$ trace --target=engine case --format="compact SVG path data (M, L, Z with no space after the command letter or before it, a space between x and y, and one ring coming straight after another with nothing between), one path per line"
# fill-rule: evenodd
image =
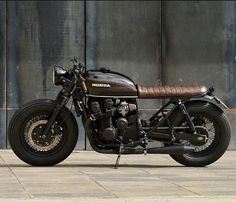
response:
M133 100L131 99L120 100L119 103L116 103L116 99L106 98L89 98L88 105L93 115L96 119L95 126L98 132L97 137L105 144L109 144L122 142L125 144L130 143L130 141L136 141L139 139L138 122L138 117L137 108L131 107L129 109L125 114L121 112L120 108L123 107L135 105Z

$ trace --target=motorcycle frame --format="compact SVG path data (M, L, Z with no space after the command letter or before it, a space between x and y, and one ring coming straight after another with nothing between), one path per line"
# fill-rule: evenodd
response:
M190 128L192 133L195 133L196 131L195 127L188 113L184 103L181 99L171 99L165 104L154 114L152 116L149 120L150 121L156 120L154 119L157 118L159 114L162 114L164 118L162 119L161 120L157 125L153 127L151 131L153 131L159 128L159 129L163 129L167 127L164 127L160 128L160 127L163 123L165 120L168 124L168 126L172 135L173 131L175 128L172 124L169 119L172 114L179 109L181 109L180 110L184 116L185 119ZM171 105L172 104L175 106L171 109L171 113L169 113L166 115L164 115L164 112L166 108Z
M175 130L180 129L190 129L192 134L196 134L196 128L193 123L186 108L185 103L192 102L194 101L178 98L171 98L168 102L161 107L157 112L153 114L149 121L155 120L159 116L160 112L163 115L161 120L146 133L146 138L152 133L156 134L156 136L160 135L164 135L166 139L166 142L173 142L175 139L174 134ZM45 129L44 134L48 133L52 125L63 106L65 106L71 97L73 102L76 114L79 118L82 114L85 118L86 122L84 126L85 130L86 130L89 124L93 121L93 117L90 116L88 111L86 107L86 99L87 99L84 87L84 81L80 79L76 81L66 80L66 85L64 85L62 90L59 93L55 101L56 101L57 105L54 112L49 120ZM187 123L188 127L176 127L171 123L170 118L178 109L182 113L184 118ZM91 145L95 151L101 152L101 150L97 148L97 145L93 141L93 137L88 137ZM170 112L164 115L164 111L172 104L174 105L170 111ZM167 130L167 133L159 133L154 130ZM167 122L168 126L163 128L163 122ZM116 144L112 144L117 148L121 145ZM212 97L208 93L208 97ZM201 101L199 100L193 100L196 101ZM139 143L135 143L136 145ZM80 85L77 84L80 83ZM204 101L207 102L209 101ZM142 125L141 128L142 130ZM114 149L113 152L114 154ZM105 153L107 152L102 152Z
M60 111L68 102L72 96L72 99L77 117L83 115L84 119L83 123L86 135L93 150L100 153L113 154L118 154L115 166L117 169L121 155L122 154L145 154L149 153L156 154L181 154L194 152L195 148L191 146L180 145L175 143L175 140L179 140L182 139L192 141L206 141L206 136L197 133L196 129L201 128L201 126L194 126L193 122L186 108L190 104L197 102L211 103L215 108L217 110L223 111L220 107L212 103L211 100L215 100L217 104L221 104L224 108L228 107L217 97L213 93L214 89L212 86L203 97L198 97L197 99L187 98L170 98L168 102L162 106L157 112L153 114L149 120L149 122L156 121L150 126L151 130L145 131L143 126L142 126L140 118L138 118L138 127L140 136L139 140L130 143L124 144L122 142L110 144L104 144L94 135L96 132L92 126L91 128L91 123L97 119L89 114L88 108L86 107L87 103L87 88L82 74L77 75L74 67L74 71L68 71L69 74L73 73L74 75L73 80L62 78L62 84L63 88L59 93L55 101L57 104L54 111L47 124L42 134L48 134L51 127ZM187 124L186 126L174 126L171 119L174 113L178 113L181 112ZM155 140L163 142L165 146L161 147L147 148L148 140ZM172 104L174 105L167 114L163 112ZM181 130L189 131L191 132L178 133L174 133L178 130ZM162 114L161 119L159 120L160 114ZM157 121L154 119L158 119L158 123L155 123ZM208 100L201 100L206 99Z
M168 139L170 140L174 138L174 133L176 129L190 129L192 133L196 133L196 130L194 125L188 113L183 101L180 99L171 99L164 105L155 113L152 116L149 120L154 120L159 114L163 114L164 116L164 111L172 104L174 105L171 110L171 113L169 113L161 119L161 121L157 124L146 134L148 136L152 132L156 130L161 130L165 129L169 131L169 133L164 135L169 135ZM79 118L83 113L83 116L91 121L92 121L93 118L89 116L89 114L86 107L86 97L81 95L82 91L77 89L73 92L72 97L73 102L76 114ZM188 125L187 127L174 127L170 120L169 119L172 114L177 110L181 111ZM161 127L161 126L165 121L168 123L168 127Z

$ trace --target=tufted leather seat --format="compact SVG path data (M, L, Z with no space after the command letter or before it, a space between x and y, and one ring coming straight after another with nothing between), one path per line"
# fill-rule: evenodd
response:
M205 95L207 92L207 87L202 85L198 85L178 86L167 86L169 85L163 86L147 86L138 84L137 86L138 90L138 97L141 98L172 98L185 97L183 98L192 97L199 97Z

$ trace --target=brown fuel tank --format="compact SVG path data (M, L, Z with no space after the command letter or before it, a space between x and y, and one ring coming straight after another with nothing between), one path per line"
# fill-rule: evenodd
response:
M132 80L126 76L122 74L108 70L104 69L102 70L92 70L87 72L85 78L86 88L87 86L88 92L88 96L107 97L137 97L137 90L136 86Z

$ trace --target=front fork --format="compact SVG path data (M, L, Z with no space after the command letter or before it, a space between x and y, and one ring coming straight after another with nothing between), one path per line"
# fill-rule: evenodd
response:
M80 94L80 93L77 92L77 90L73 90L70 94L63 90L61 91L60 91L55 101L56 101L57 104L52 115L47 123L47 124L43 132L43 135L47 135L56 119L56 118L60 112L60 111L68 102L71 96L73 97L73 102L77 116L79 117L83 114L87 120L88 116L86 112L86 109L84 105L82 100L83 100Z
M63 94L62 90L58 95L56 99L56 102L57 104L51 117L47 123L47 124L43 132L43 135L47 135L49 132L52 126L55 121L57 116L62 108L66 105L70 98L70 97L67 96Z

